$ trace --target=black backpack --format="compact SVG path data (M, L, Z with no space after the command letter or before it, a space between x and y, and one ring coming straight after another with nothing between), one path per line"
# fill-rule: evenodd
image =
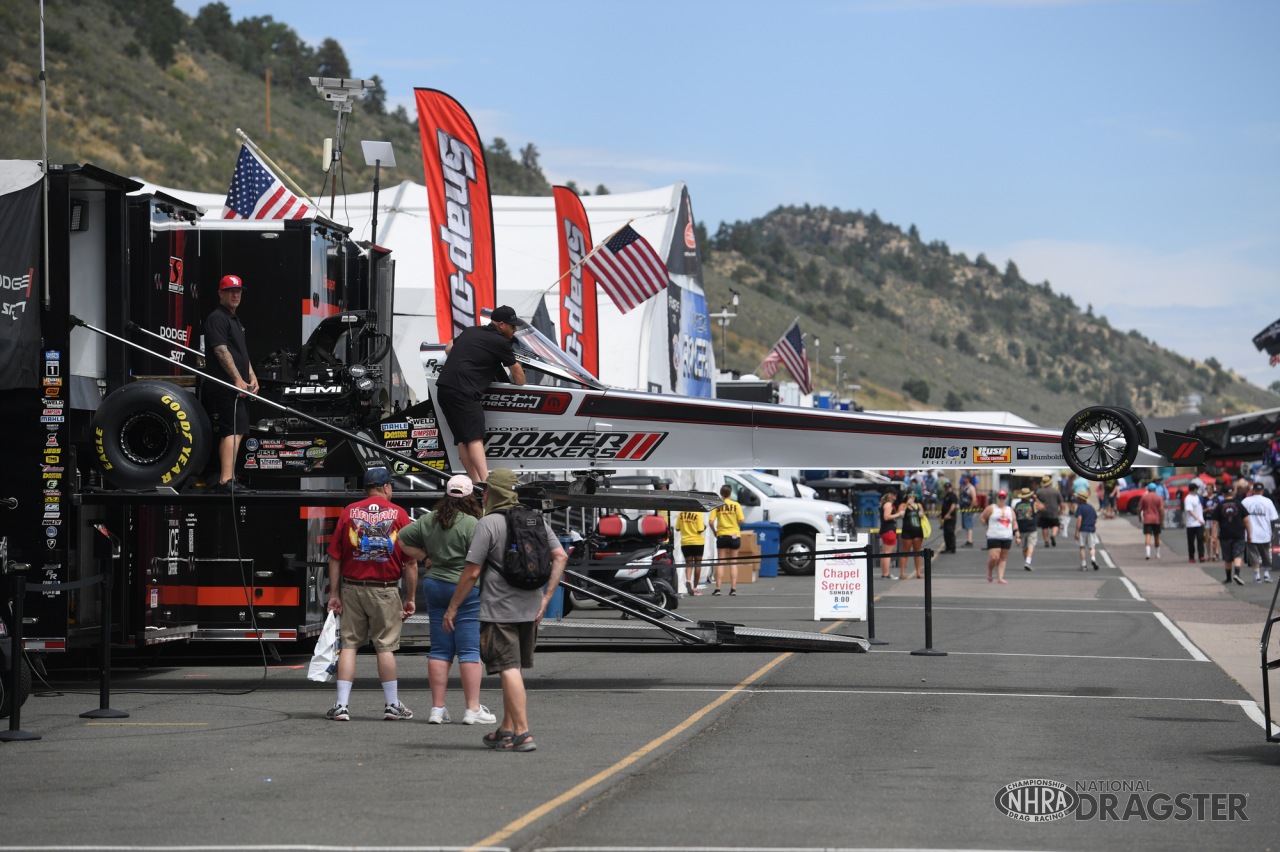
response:
M551 552L545 536L545 522L541 512L522 506L500 512L507 517L508 543L501 566L500 572L508 584L516 589L531 590L542 588L551 577Z

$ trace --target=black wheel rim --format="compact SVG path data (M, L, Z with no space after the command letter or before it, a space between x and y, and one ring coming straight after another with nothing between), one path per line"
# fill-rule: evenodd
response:
M143 466L155 464L164 458L172 442L172 431L170 422L156 413L144 411L131 414L121 426L119 444L121 451L130 462Z

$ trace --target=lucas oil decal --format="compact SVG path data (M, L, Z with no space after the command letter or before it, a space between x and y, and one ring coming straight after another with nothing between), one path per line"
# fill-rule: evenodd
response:
M666 437L668 433L628 432L601 433L586 431L490 433L486 436L485 453L490 458L517 459L601 459L646 460Z
M974 446L973 451L973 457L972 461L976 464L1008 464L1011 460L1011 448L1007 446Z

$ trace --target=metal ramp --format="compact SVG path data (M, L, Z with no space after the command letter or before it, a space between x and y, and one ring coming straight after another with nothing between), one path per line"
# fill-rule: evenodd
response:
M568 592L576 592L642 623L580 619L544 620L539 628L539 637L588 641L652 642L665 640L688 646L710 647L714 646L759 647L796 651L835 651L865 653L870 649L870 641L860 636L753 627L722 621L696 621L603 584L575 571L566 570L560 585Z

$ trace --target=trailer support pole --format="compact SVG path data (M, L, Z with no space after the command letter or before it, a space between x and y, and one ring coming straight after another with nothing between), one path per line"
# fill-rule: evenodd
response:
M103 719L128 718L128 713L110 708L111 631L112 613L113 570L115 559L120 555L120 541L102 524L94 524L95 529L100 535L94 539L94 550L102 564L102 576L100 606L101 629L100 638L101 650L100 673L100 707L80 714L80 718Z
M36 741L42 739L41 736L21 729L20 711L22 703L19 688L24 649L23 644L23 602L26 592L26 581L24 577L13 575L9 584L12 590L12 622L10 626L11 648L11 666L5 686L6 693L10 698L10 714L8 731L0 731L0 742Z

